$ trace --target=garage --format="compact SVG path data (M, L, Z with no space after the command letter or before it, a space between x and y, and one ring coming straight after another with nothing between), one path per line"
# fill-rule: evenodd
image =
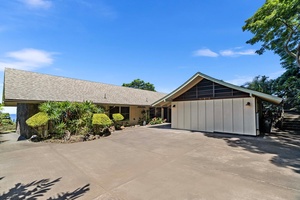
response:
M151 106L165 106L170 105L172 111L171 120L172 128L176 129L180 129L211 132L230 133L255 136L260 134L260 123L262 119L262 101L266 101L276 105L280 104L282 100L281 98L233 85L198 72L182 85L172 92L156 102Z

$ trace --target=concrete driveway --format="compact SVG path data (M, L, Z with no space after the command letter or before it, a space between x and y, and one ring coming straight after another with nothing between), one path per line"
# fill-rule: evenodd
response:
M191 200L206 199L234 199L238 200L267 199L273 200L290 199L300 199L300 135L275 133L263 138L259 138L220 134L194 132L164 128L158 127L148 127L128 128L122 131L114 132L111 136L94 141L70 144L57 144L35 143L24 141L15 142L17 134L0 134L0 178L0 199L4 199L30 197L40 199L106 199L120 200L153 199Z

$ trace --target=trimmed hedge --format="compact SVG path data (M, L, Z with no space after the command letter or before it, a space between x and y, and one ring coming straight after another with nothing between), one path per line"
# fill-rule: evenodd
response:
M113 115L112 113L113 120L116 121L121 121L125 118L124 117L122 114L118 113L114 113Z
M49 119L48 115L44 112L39 112L28 119L26 120L26 124L31 127L33 127L33 128L42 126L46 125L49 120Z
M93 125L97 125L105 127L105 126L109 126L113 123L112 122L106 114L102 113L98 114L93 114L92 123Z

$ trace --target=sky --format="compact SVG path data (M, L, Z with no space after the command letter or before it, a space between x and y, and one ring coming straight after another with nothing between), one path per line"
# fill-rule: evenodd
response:
M280 58L271 52L260 55L255 54L255 50L259 49L259 45L253 46L245 43L253 36L250 32L243 32L242 27L247 19L253 15L260 6L264 5L265 0L217 0L213 1L195 0L153 0L149 1L129 0L0 0L0 85L3 89L3 72L5 67L14 68L48 74L112 84L119 85L130 82L138 78L153 84L158 92L169 93L178 87L197 72L203 73L218 79L239 85L252 80L256 75L265 75L275 79L285 71L280 65ZM4 108L6 112L15 113L16 108Z

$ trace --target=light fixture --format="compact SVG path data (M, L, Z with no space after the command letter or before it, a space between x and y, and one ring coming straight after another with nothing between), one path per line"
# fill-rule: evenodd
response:
M247 101L246 106L250 106L251 104L252 103L248 102Z

